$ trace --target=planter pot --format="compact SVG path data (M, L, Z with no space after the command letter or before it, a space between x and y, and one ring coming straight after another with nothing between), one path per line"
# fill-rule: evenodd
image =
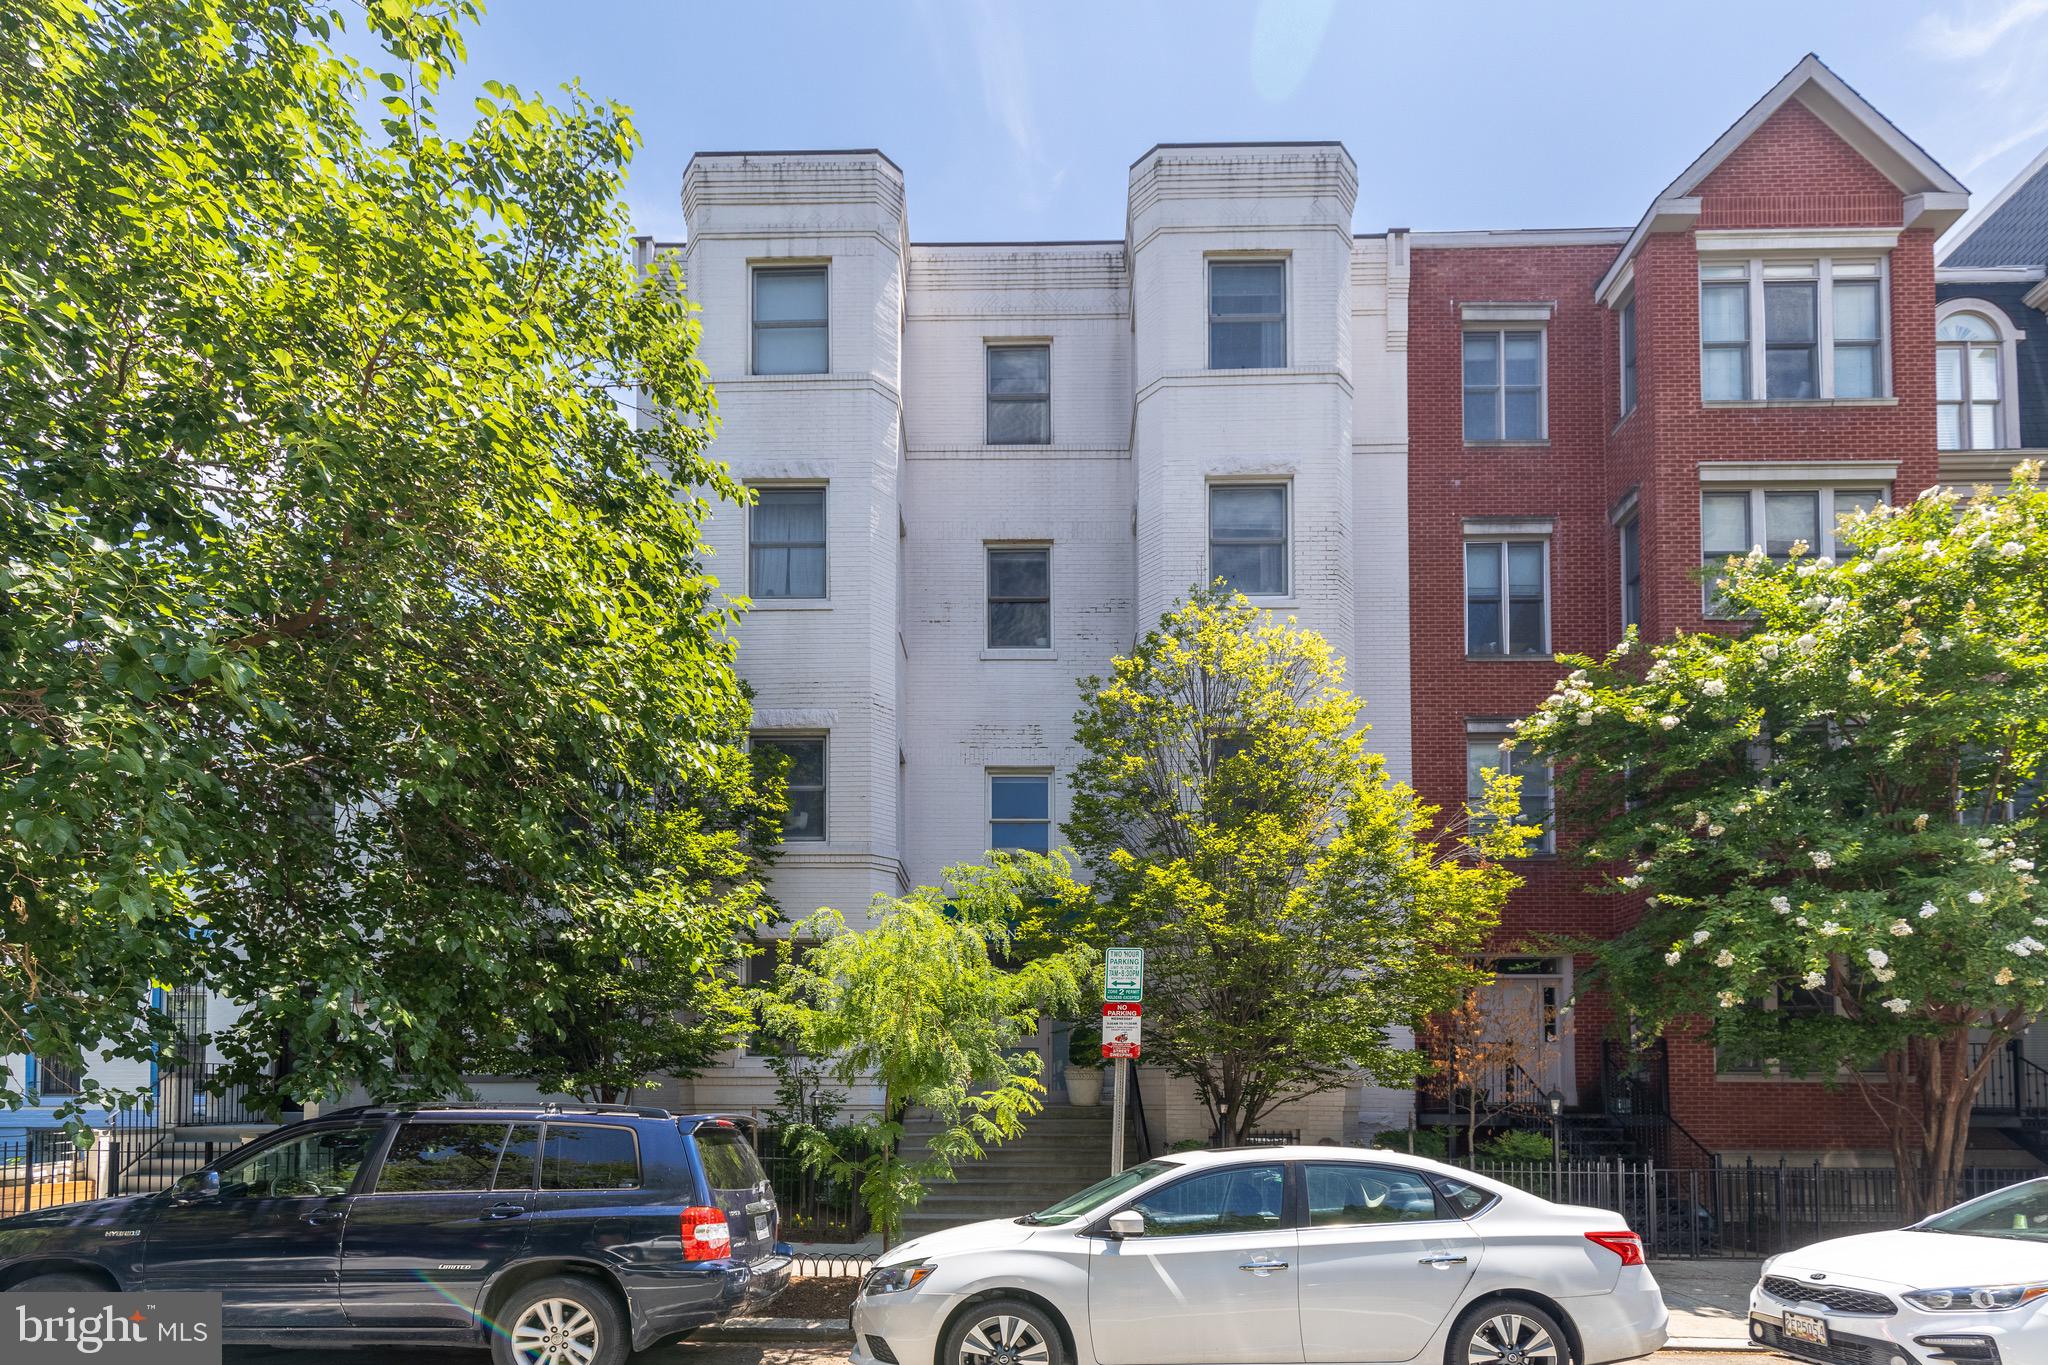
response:
M1077 1106L1093 1106L1099 1104L1103 1087L1104 1073L1098 1068L1068 1066L1064 1071L1064 1079L1070 1104Z

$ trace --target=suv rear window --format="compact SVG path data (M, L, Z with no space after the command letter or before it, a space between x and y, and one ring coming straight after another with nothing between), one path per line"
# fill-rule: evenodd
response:
M737 1190L752 1189L765 1181L766 1177L751 1147L737 1131L727 1128L700 1128L694 1133L709 1188L721 1190Z
M549 1190L639 1189L641 1181L637 1140L632 1130L619 1127L549 1123L545 1128L541 1188Z

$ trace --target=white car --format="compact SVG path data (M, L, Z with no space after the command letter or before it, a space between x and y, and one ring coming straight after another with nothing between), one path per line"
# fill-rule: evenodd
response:
M1636 1236L1615 1212L1552 1203L1441 1163L1380 1150L1303 1145L1189 1153L1148 1161L1036 1214L963 1226L909 1241L883 1255L853 1304L854 1365L1272 1365L1424 1360L1452 1365L1593 1365L1652 1353L1666 1341L1667 1311Z
M1750 1333L1753 1341L1789 1355L1830 1365L1917 1365L1921 1362L1969 1362L1973 1365L2048 1365L2048 1180L2042 1178L1996 1191L1902 1229L1830 1240L1767 1259L1749 1301Z

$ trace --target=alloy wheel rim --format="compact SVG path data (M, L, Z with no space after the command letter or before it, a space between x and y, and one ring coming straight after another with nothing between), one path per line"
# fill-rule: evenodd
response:
M1535 1320L1517 1313L1504 1313L1485 1320L1472 1333L1467 1352L1471 1365L1555 1365L1559 1355L1556 1345L1547 1329Z
M971 1327L962 1339L957 1365L1050 1365L1050 1354L1045 1340L1031 1323L1018 1316L1000 1313L983 1319Z
M572 1299L554 1297L537 1300L523 1312L512 1328L511 1338L516 1358L523 1365L589 1365L595 1358L601 1343L601 1331L596 1316L582 1304Z

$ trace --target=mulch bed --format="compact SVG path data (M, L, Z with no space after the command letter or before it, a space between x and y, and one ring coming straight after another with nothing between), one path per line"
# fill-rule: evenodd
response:
M845 1320L860 1280L853 1277L792 1278L785 1289L766 1310L767 1314L780 1317Z

